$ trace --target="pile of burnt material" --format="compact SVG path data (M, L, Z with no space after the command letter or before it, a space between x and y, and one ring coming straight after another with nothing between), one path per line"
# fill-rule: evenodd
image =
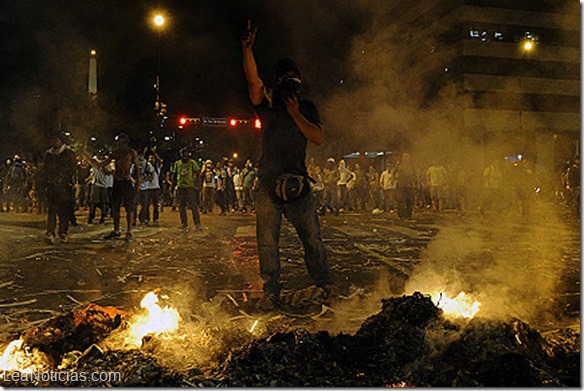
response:
M417 294L384 300L382 312L367 319L355 336L342 335L332 336L324 332L313 334L300 330L276 334L265 340L256 340L233 356L210 378L195 377L190 379L191 383L206 386L268 386L272 387L331 386L337 387L424 386L580 386L579 335L566 335L555 343L548 341L522 321L498 322L479 319L457 323L448 322L428 297Z
M59 387L63 386L86 387L109 386L180 386L183 377L166 368L160 366L155 356L145 351L135 349L124 351L103 351L97 344L105 339L115 330L124 326L130 314L112 307L105 307L92 304L63 314L50 320L41 326L33 328L20 336L27 351L36 351L31 363L36 360L37 367L21 368L26 373L31 374L23 376L12 376L11 372L18 371L15 369L4 372L4 378L0 379L0 386L40 386ZM64 372L69 372L71 376L64 376ZM91 374L101 374L102 378L95 376ZM107 373L112 374L107 378L103 378Z
M21 337L28 348L38 350L48 357L50 366L55 367L60 364L67 354L73 351L83 352L96 343L106 338L114 329L118 328L129 315L125 312L113 307L102 307L93 303L51 319L41 326L30 329Z
M53 386L176 386L275 387L330 386L334 387L427 386L488 386L580 386L580 335L567 329L542 335L519 320L500 322L478 318L468 321L448 321L426 295L416 294L383 300L382 311L366 320L355 335L340 334L333 336L326 332L311 333L301 329L275 333L268 337L227 347L221 360L207 368L197 368L187 372L177 372L165 367L144 347L140 349L102 351L95 345L123 321L124 314L111 308L89 307L71 317L58 320L51 327L29 333L25 338L28 345L39 349L64 370L81 372L119 372L121 376L106 383L100 382L51 381L33 384ZM15 383L0 382L4 386Z

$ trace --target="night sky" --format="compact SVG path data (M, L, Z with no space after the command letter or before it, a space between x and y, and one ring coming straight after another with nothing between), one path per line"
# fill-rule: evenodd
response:
M168 106L169 118L164 132L175 126L174 117L182 114L204 117L253 116L242 68L240 36L248 18L259 28L255 48L260 75L266 84L272 84L274 63L278 58L291 57L297 61L305 80L304 94L318 105L351 81L349 55L354 37L369 29L375 9L366 5L355 6L349 1L338 1L322 4L312 1L196 1L30 0L2 0L0 19L3 38L1 42L0 118L7 137L2 148L3 154L25 146L32 151L41 147L47 133L67 129L85 139L97 132L107 137L121 130L127 131L138 140L143 139L151 127L155 97L154 86L160 49L161 98ZM90 49L96 49L98 56L98 107L87 106L87 81ZM166 16L167 24L161 33L150 26L154 10L161 10ZM88 112L97 112L98 121Z

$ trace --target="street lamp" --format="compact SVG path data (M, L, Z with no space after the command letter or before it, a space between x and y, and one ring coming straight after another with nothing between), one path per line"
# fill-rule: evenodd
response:
M159 27L161 27L164 25L165 21L165 19L163 15L158 14L157 16L156 14L153 20L155 25Z
M157 117L163 114L163 105L160 99L160 84L161 62L160 47L161 33L166 23L166 18L161 13L156 13L152 18L153 27L157 30L157 73L155 85L156 95L155 109L157 114Z
M525 87L524 74L527 68L526 60L526 56L530 55L535 49L535 39L530 33L526 33L525 37L521 43L521 47L522 57L521 55L522 63L522 68L519 74L519 87L522 98L525 93L524 89ZM523 122L522 118L523 106L523 97L519 103L519 137L523 137Z

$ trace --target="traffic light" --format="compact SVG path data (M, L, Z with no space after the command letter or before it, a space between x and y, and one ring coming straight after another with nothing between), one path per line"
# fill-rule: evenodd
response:
M239 122L235 119L231 119L229 123L231 127L235 127L238 123Z
M161 117L163 117L167 115L167 106L165 103L157 101L156 103L155 101L155 110L157 115Z
M180 118L179 116L179 121L178 121L180 125L185 125L187 122L187 118L183 116L181 116Z
M254 127L259 130L260 129L262 128L261 120L258 118L257 117L254 121Z

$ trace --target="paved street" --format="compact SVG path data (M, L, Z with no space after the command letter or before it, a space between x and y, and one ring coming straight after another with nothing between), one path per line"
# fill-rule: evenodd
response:
M564 213L556 215L549 205L541 205L527 220L513 214L505 218L493 216L484 218L475 213L461 214L449 211L439 214L416 212L412 221L401 221L392 214L375 215L352 213L322 216L323 235L336 280L345 288L360 289L362 293L361 310L376 312L381 298L414 290L452 288L476 295L483 304L484 313L494 316L515 316L545 329L578 323L580 292L580 241L579 220ZM129 311L137 310L142 294L159 287L180 307L192 307L229 293L237 300L256 297L260 287L253 215L202 215L203 231L180 231L178 213L166 209L161 215L160 227L137 228L132 242L102 240L111 229L111 219L102 225L86 225L86 212L78 212L79 226L71 228L69 243L44 244L44 216L34 214L0 213L0 244L4 250L0 267L0 333L16 332L82 303L93 302L103 305L113 305ZM303 264L301 246L291 225L284 223L281 251L283 282L287 289L303 288L310 284Z

